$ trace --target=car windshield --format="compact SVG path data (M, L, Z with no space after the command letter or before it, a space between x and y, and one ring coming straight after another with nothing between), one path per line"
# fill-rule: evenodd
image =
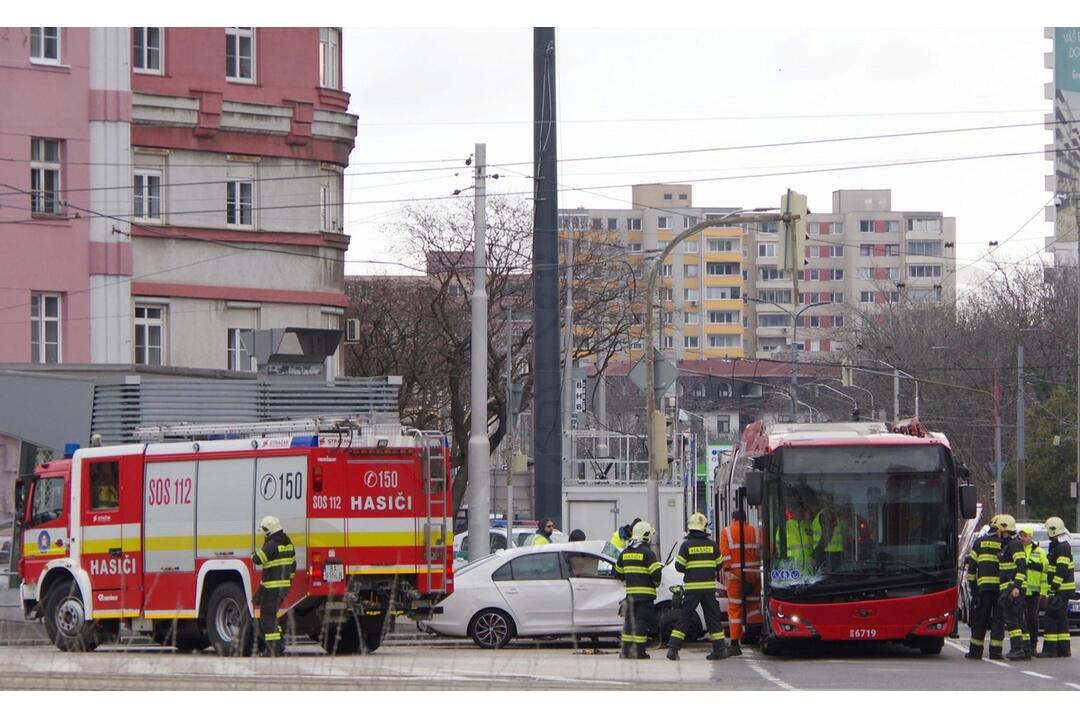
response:
M776 595L814 594L872 582L878 585L896 580L944 580L952 576L956 557L955 516L943 451L937 446L900 446L802 447L781 449L781 473L770 476L766 497L768 582Z

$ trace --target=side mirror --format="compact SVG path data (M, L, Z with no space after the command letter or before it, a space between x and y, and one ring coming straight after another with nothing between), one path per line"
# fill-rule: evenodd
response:
M976 497L976 489L974 485L963 485L959 487L960 496L959 499L961 516L965 519L972 519L976 517L977 508Z
M744 484L747 504L755 507L761 505L763 499L764 489L764 473L760 471L755 470L746 472Z

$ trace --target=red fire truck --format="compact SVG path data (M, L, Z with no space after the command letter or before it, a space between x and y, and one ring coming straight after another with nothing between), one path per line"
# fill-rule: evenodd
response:
M717 502L722 526L734 509L744 509L760 540L760 579L748 600L751 608L760 602L757 625L747 624L748 636L758 635L764 653L773 654L796 641L896 641L919 649L925 654L938 654L956 622L957 601L958 523L975 515L975 488L962 482L969 472L957 463L945 435L928 432L916 419L892 423L868 422L766 425L763 421L751 424L718 472Z
M27 618L44 620L48 635L60 650L89 650L116 637L122 626L185 650L214 646L223 655L250 654L257 608L251 601L260 579L250 557L264 540L256 525L264 515L277 515L296 547L297 569L290 593L282 605L289 617L281 624L319 640L329 652L373 651L381 643L386 615L400 612L419 617L452 589L452 545L448 448L444 435L342 421L322 421L160 428L144 431L145 443L77 449L70 458L45 463L20 481L21 595ZM182 441L155 441L181 436Z

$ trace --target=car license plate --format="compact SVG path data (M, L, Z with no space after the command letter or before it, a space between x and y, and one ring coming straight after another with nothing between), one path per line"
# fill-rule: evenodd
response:
M872 628L853 628L849 630L849 639L869 639L876 638L877 634L877 630Z
M1068 612L1080 613L1080 600L1069 600Z
M344 578L344 565L339 563L325 565L323 569L323 577L326 582L341 582Z

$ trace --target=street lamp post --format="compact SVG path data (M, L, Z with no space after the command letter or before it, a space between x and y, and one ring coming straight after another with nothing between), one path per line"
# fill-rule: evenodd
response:
M717 218L702 221L683 231L670 241L654 260L648 276L645 295L645 335L647 343L645 351L645 373L646 427L648 459L647 492L649 521L655 526L654 548L658 548L660 533L659 502L659 459L664 450L657 448L658 439L656 418L657 412L657 401L655 385L655 366L656 340L654 336L653 304L658 272L664 261L682 241L708 228L744 222L758 222L781 221L785 219L783 214L763 214L772 208L756 208L748 210L737 210ZM661 418L660 427L664 424Z
M816 387L828 390L852 402L853 406L855 419L858 419L859 411L858 401L851 396L836 389L822 383L814 383L807 386L810 387Z
M920 400L919 381L912 375L898 368L883 360L870 357L869 361L879 363L893 370L894 384L894 420L899 420L899 379L902 377L913 381L915 386L914 405L914 413L915 417L919 417L920 407Z
M797 334L798 318L805 312L816 307L833 304L831 301L823 301L809 304L795 312L787 309L778 303L744 295L745 300L772 305L792 318L792 339L791 380L792 392L791 396L792 404L792 415L797 418L798 355ZM793 296L793 301L797 302L798 298Z

